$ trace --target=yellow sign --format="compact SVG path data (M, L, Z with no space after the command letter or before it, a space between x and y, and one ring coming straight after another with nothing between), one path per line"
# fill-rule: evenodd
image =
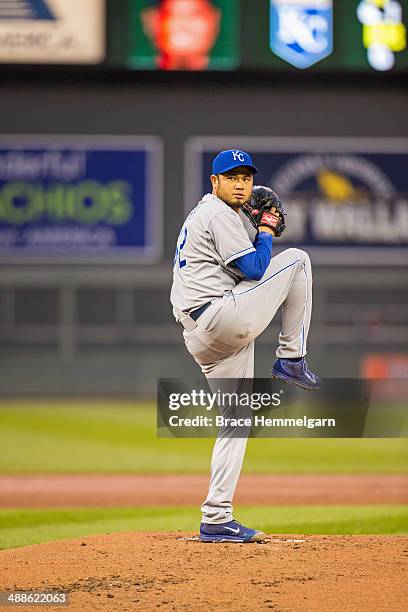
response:
M367 50L367 57L370 64L373 68L382 71L391 69L396 61L393 53L403 51L406 47L406 30L405 26L402 22L402 8L400 3L396 0L362 0L357 7L357 16L359 20L363 25L363 43Z

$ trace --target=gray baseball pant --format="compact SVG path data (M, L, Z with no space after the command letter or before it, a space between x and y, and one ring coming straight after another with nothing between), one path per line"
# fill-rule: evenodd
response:
M282 306L282 328L276 353L278 358L301 357L305 355L312 308L312 273L309 255L300 249L292 248L284 251L272 259L262 279L258 281L244 279L222 297L215 300L199 318L196 327L190 331L184 330L184 337L187 348L201 368L211 388L211 379L232 379L254 378L254 341L270 323L279 307ZM223 523L232 520L233 507L232 501L241 470L248 438L222 437L218 436L212 454L210 479L208 495L201 508L203 523Z

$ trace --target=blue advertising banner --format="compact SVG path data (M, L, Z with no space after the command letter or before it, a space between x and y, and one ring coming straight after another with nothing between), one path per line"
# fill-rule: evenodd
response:
M154 137L70 136L0 136L0 257L2 261L48 262L77 261L100 263L154 261L160 257L162 248L161 222L162 212L162 162L161 141Z
M276 242L276 247L287 246L305 247L316 263L339 264L408 264L408 139L299 138L235 137L194 137L187 142L185 160L186 199L185 204L186 212L191 209L203 194L211 190L209 177L212 159L221 149L238 148L249 151L260 171L255 177L255 184L271 186L283 200L287 213L287 230Z

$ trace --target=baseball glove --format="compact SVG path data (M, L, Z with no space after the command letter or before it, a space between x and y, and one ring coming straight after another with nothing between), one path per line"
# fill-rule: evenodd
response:
M271 188L264 186L254 186L251 198L242 208L243 213L248 217L255 228L257 229L261 226L267 226L273 230L275 237L279 237L286 228L285 221L285 213L283 208L283 204L277 194Z

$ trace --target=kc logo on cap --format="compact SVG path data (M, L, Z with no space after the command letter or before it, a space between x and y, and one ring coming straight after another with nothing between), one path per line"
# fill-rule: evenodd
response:
M236 167L242 166L249 167L254 175L258 172L257 168L253 164L251 156L247 153L238 149L221 151L214 159L212 165L212 173L215 175L224 173Z
M232 151L232 153L235 161L237 158L239 161L244 162L244 156L243 152L242 152L238 150L234 150L236 151Z

